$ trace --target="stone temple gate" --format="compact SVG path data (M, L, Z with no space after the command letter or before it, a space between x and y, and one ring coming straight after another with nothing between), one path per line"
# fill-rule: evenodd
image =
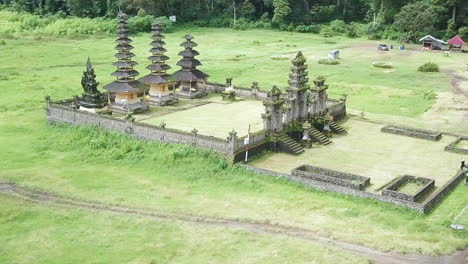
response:
M330 103L327 93L328 85L325 84L326 79L322 76L317 77L313 82L313 87L310 87L307 69L306 59L300 51L292 61L289 77L288 86L284 94L276 85L268 93L263 103L265 107L265 112L262 116L265 133L274 139L278 144L279 149L296 154L303 152L302 146L310 146L310 141L316 141L322 144L327 145L331 143L331 137L332 133L347 133L344 129L334 122L342 116L330 116L328 106ZM347 98L345 94L340 100L344 105Z

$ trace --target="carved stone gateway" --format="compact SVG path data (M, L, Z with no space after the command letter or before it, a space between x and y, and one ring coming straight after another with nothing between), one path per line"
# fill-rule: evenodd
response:
M283 130L283 122L284 108L285 100L281 98L282 92L277 86L273 86L272 90L268 94L267 101L266 99L263 103L265 107L265 113L261 115L264 122L264 128L267 133L275 133L279 132Z

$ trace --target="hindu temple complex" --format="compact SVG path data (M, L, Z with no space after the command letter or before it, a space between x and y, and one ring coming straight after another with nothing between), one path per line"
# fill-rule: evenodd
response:
M117 61L112 64L117 68L111 75L116 79L103 87L107 92L99 92L94 69L89 58L81 82L84 93L69 100L53 101L46 97L47 122L94 126L103 129L122 133L137 139L189 145L198 148L216 152L230 162L249 162L249 157L262 155L267 152L293 154L286 157L300 159L316 150L332 153L334 147L347 139L336 134L351 136L338 122L346 116L346 94L337 99L329 98L326 78L321 75L309 81L307 59L301 51L292 58L287 84L283 89L276 85L267 91L260 88L257 81L253 81L250 88L235 87L231 76L227 77L225 85L208 81L209 75L196 68L202 64L196 57L201 54L194 48L198 46L191 34L186 34L182 43L183 51L179 52L180 59L177 63L180 69L170 74L163 24L157 21L152 22L148 74L138 79L139 73L133 67L138 64L134 59L126 14L118 13L116 55ZM276 171L261 172L275 176L279 175L302 182L307 181L314 187L401 205L426 213L437 200L437 196L424 203L418 202L419 196L408 196L398 191L398 186L407 181L419 181L425 186L418 195L425 195L433 191L434 179L410 176L401 177L395 184L382 186L382 194L366 191L370 184L370 178L358 175L321 168L306 164L293 169L288 176ZM406 129L386 125L380 132L407 135L436 141L442 137L440 133L415 129ZM255 172L260 168L248 167ZM444 193L450 186L439 190Z
M288 85L285 92L275 86L268 92L260 89L255 81L251 89L233 87L232 78L227 78L226 86L207 82L208 74L196 69L203 64L196 58L200 53L193 48L198 46L191 34L185 34L183 43L179 45L185 49L178 54L183 58L176 64L182 68L173 74L167 73L171 68L167 62L163 24L155 20L152 24L151 46L149 59L150 63L146 68L150 73L138 79L139 72L133 68L139 63L133 60L135 54L131 52L134 47L130 38L126 14L119 12L117 25L116 54L117 61L112 64L117 68L112 74L116 80L104 86L107 93L98 92L94 70L89 59L82 79L83 95L71 106L98 115L100 119L112 116L119 118L125 116L122 131L128 134L136 134L134 118L152 107L164 107L178 104L180 100L196 100L210 93L221 95L223 99L233 103L237 100L254 100L261 101L265 111L257 116L263 120L263 130L255 133L262 135L257 141L250 140L253 153L268 149L301 155L305 147L311 147L313 142L325 145L331 144L332 133L346 133L346 131L333 121L346 116L346 96L338 100L329 99L327 95L328 85L325 84L325 78L320 76L315 79L312 88L309 82L306 59L302 52L298 52L291 64ZM232 131L228 139L228 144L220 149L215 148L213 144L203 147L229 154L235 158L244 152L243 144L238 140L237 132ZM151 138L163 141L168 140L168 135L159 136L151 135L146 131L144 136L136 136L140 138ZM198 130L194 128L189 132L191 136L198 136ZM162 129L166 132L171 131L162 123L157 129ZM188 140L190 144L196 146L201 145ZM180 138L174 142L182 143ZM112 125L116 125L115 118Z

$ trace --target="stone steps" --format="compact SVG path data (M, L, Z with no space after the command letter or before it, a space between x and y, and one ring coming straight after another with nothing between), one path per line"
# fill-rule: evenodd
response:
M309 133L311 137L319 142L324 145L328 145L332 143L332 141L328 138L321 132L314 127L310 127L312 128L309 128Z
M286 149L283 151L296 155L300 154L304 152L304 148L297 142L290 137L285 133L279 133L277 139L278 137L278 141L282 142L285 146L286 144Z
M342 127L335 122L334 121L330 121L330 127L332 131L338 134L347 134L347 131Z

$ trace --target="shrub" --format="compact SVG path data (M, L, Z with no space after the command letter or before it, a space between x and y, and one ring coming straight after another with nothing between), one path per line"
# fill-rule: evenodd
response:
M320 31L320 26L318 25L300 25L295 28L296 33L297 32L304 33L313 33L318 34Z
M229 16L220 16L218 17L217 17L210 19L208 25L211 27L230 27L232 22L232 18Z
M164 26L164 28L165 32L169 33L174 31L174 26L173 22L172 22L165 16L160 16L162 17L158 17L154 20L161 22Z
M458 29L458 33L460 37L466 41L467 39L468 41L468 26L463 26L465 27L461 27Z
M2 46L6 45L6 42L4 40L0 40L0 46Z
M372 65L373 67L382 68L393 68L393 65L391 63L379 62L373 62Z
M146 11L142 8L140 8L137 13L137 16L143 17L147 15Z
M426 63L422 65L418 68L418 71L423 72L439 72L439 66L437 64L433 63Z
M335 32L331 30L329 26L323 26L320 31L320 35L325 38L329 38L335 36L336 34Z
M135 16L128 19L128 24L130 32L134 33L139 32L150 32L151 30L151 25L154 19L154 17L149 15L145 16Z
M238 19L235 24L233 22L233 25L231 27L234 29L241 30L245 30L251 28L253 28L253 23L249 20L245 18L240 18L242 19Z
M336 59L333 60L329 59L321 59L317 62L320 64L331 65L336 65L340 64L340 61Z
M437 98L437 94L433 91L424 91L423 96L423 98L430 101L431 100L433 100Z
M333 20L335 21L330 22L330 29L335 32L338 33L345 33L347 29L347 24L342 20Z

